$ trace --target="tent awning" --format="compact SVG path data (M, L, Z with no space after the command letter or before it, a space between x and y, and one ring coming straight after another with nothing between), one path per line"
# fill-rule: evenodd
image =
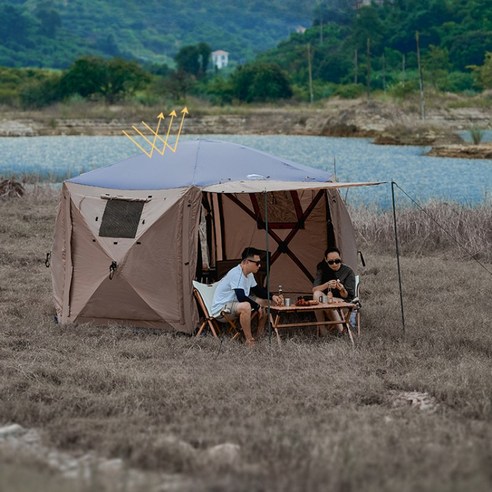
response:
M259 180L228 181L223 183L215 184L203 187L202 190L206 192L217 193L253 193L279 191L315 189L333 189L357 187L368 186L374 186L386 183L385 181L375 182L322 182L276 181L259 179Z

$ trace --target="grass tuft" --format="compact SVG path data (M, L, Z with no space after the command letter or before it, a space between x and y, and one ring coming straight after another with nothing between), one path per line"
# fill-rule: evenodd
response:
M483 130L480 129L480 128L474 127L469 130L469 133L472 141L474 145L479 145L482 141L484 134Z
M430 202L421 208L406 208L397 210L398 237L403 253L421 257L438 255L448 257L453 255L459 259L477 259L492 263L492 207L490 203L484 203L475 207L469 207L454 203ZM395 249L393 215L391 210L382 212L368 207L350 209L351 216L359 238L359 247L363 250L368 248L379 253L393 253Z

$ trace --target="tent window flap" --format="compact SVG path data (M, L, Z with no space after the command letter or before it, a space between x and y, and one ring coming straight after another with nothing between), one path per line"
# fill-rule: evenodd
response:
M270 229L290 229L294 227L303 228L304 226L301 221L303 214L298 195L296 191L278 191L274 192L259 194L249 194L259 228L264 230L266 221L265 212L265 204L268 210L268 220Z
M144 204L142 201L132 201L112 199L107 202L102 219L99 234L100 237L135 238L140 220Z

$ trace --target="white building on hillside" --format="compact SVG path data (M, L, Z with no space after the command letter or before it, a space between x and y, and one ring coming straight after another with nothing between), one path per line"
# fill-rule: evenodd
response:
M228 57L229 53L225 51L221 50L216 50L211 53L213 66L220 70L228 65Z

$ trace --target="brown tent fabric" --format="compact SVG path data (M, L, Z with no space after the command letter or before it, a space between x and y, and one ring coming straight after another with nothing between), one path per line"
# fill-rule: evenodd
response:
M201 191L197 188L152 191L150 200L148 191L109 190L65 182L56 222L54 244L52 252L52 275L55 304L60 322L65 323L91 321L103 323L112 322L189 332L197 320L192 297L187 295L195 273L197 250L197 242L188 239L197 235ZM98 229L109 196L116 200L118 195L125 198L147 200L140 218L137 235L133 238L99 237ZM114 260L118 266L110 280L110 266Z

